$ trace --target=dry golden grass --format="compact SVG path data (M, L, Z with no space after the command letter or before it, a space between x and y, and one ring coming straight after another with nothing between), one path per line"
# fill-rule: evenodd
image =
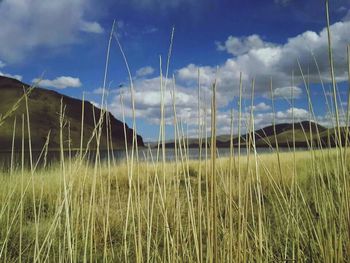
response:
M11 262L20 261L56 262L63 261L101 261L116 262L155 261L159 262L194 261L206 260L210 251L208 244L209 233L208 224L211 218L206 215L211 211L210 202L206 201L210 192L206 179L210 173L204 162L190 161L183 163L166 163L163 174L163 164L154 164L147 162L135 164L136 175L130 183L127 164L111 166L105 163L98 164L97 169L91 164L81 163L78 158L67 170L66 182L67 194L65 200L62 167L56 166L36 171L35 176L29 171L16 171L10 176L6 173L0 175L0 222L2 226L0 234L2 261ZM215 198L217 206L216 222L217 234L217 261L272 261L292 259L300 261L345 261L349 256L349 204L345 190L349 180L339 176L337 150L328 151L302 152L292 153L281 153L280 158L283 174L279 174L277 154L260 154L256 163L252 157L240 157L240 165L235 158L235 167L241 166L241 196L239 196L237 171L229 171L230 158L217 159L217 190ZM71 253L68 244L65 203L69 204L70 234ZM198 166L201 165L201 211L198 211ZM238 232L238 202L242 205L242 231ZM262 209L258 205L258 186L260 186ZM256 171L260 174L261 182L257 182ZM198 239L198 228L200 228L202 239ZM131 207L127 222L128 203ZM230 173L232 185L228 185ZM255 163L259 165L258 171L254 167ZM298 166L293 169L294 160ZM229 229L232 222L233 232ZM164 192L168 195L164 201Z

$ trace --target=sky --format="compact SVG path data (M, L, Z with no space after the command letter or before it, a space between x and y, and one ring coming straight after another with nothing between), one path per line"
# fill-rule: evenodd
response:
M197 136L198 110L198 71L200 86L200 116L210 115L211 85L217 80L217 112L218 134L230 133L231 108L236 119L240 74L243 82L243 119L248 123L251 110L251 83L254 78L255 84L253 108L256 128L270 125L274 117L277 123L291 122L293 114L296 121L311 119L327 126L332 126L334 121L330 112L333 108L331 94L325 9L324 0L252 0L246 1L224 0L61 0L0 0L0 74L18 79L30 84L40 79L39 86L53 90L69 96L81 99L84 93L86 99L100 106L108 43L113 21L116 20L115 33L128 61L134 84L137 125L137 132L142 135L145 141L152 141L158 138L160 115L160 72L163 73L166 131L167 138L173 138L173 112L171 91L175 80L177 109L177 115L184 125L185 132L192 137ZM338 104L346 110L347 92L347 46L350 42L350 0L332 0L330 4L330 24L336 76L339 93ZM117 40L112 40L107 81L108 94L107 107L117 119L121 119L124 111L128 125L132 125L132 112L128 74ZM310 83L310 93L314 114L310 114L307 93L302 76ZM168 75L166 79L166 63L173 27L174 33ZM273 106L271 100L271 81L275 100ZM124 103L123 111L121 105L121 95ZM237 122L233 129L237 133Z

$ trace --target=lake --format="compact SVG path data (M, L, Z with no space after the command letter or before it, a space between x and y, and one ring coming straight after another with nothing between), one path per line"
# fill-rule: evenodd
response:
M60 161L60 151L48 151L46 161L42 154L40 158L40 151L33 151L32 153L34 166L37 162L40 167L45 163L49 165ZM119 150L109 151L103 150L99 152L102 161L107 161L108 158L113 159L117 162L122 162L126 160L126 154L125 150ZM158 150L154 148L150 149L144 148L139 148L139 160L144 161L157 161L157 154ZM0 164L2 168L6 170L10 168L12 155L11 152L0 152ZM199 159L199 149L195 148L188 148L186 155L183 151L182 155L191 160L195 160ZM165 150L166 160L169 161L175 161L176 157L175 150L170 148ZM13 162L15 167L20 167L22 156L21 152L15 152L13 155ZM230 156L230 148L218 148L217 153L218 157L226 157ZM64 153L65 159L73 158L80 155L80 151L75 151L70 152L65 151ZM88 151L84 159L94 162L96 158L96 151ZM275 152L275 150L270 148L257 148L257 152L258 154ZM30 160L29 153L25 151L25 166L29 168ZM241 155L247 155L247 148L241 148ZM287 148L280 148L280 152L287 152L291 150ZM205 159L206 153L205 149L202 149L202 159ZM162 152L160 149L159 154L158 161L162 161ZM178 148L177 158L181 160L181 155ZM306 150L306 148L297 148L296 151L301 151ZM208 158L210 158L210 150L208 147L207 154ZM235 148L234 154L238 155L238 149ZM131 154L129 151L129 157Z

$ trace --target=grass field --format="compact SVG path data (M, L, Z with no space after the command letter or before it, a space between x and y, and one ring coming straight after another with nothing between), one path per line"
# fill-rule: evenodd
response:
M0 218L1 230L0 257L2 262L60 262L64 261L131 262L151 261L164 262L196 262L208 260L214 254L217 262L235 261L248 262L283 262L289 260L301 262L342 262L350 258L350 220L348 190L349 179L342 170L341 159L337 150L287 153L275 154L251 155L235 159L226 158L218 159L216 165L217 170L215 203L217 215L213 226L210 173L210 164L205 161L180 161L164 165L149 162L134 164L134 177L130 177L130 167L125 164L108 165L108 164L89 165L77 159L62 166L54 166L32 172L26 170L0 174ZM215 247L210 243L213 230L216 231Z

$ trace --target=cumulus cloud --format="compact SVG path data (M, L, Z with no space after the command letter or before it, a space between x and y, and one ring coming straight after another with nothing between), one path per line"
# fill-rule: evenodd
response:
M16 74L12 75L13 74L5 73L0 71L0 76L8 77L11 78L16 79L20 81L21 81L23 77L20 75Z
M99 23L95 22L92 22L82 21L80 26L80 30L86 32L90 33L94 33L99 34L104 32L104 30Z
M302 89L298 87L294 86L292 87L279 87L275 89L274 90L274 97L276 98L280 98L291 99L293 94L293 98L298 98L300 97L302 93ZM269 96L268 94L267 96Z
M276 114L276 118L279 120L285 120L289 122L291 122L293 118L293 114L295 120L305 120L311 117L308 111L304 109L300 108L290 108L285 111L278 111Z
M218 92L229 101L238 93L239 72L243 72L244 89L249 92L250 82L255 77L255 91L259 94L264 94L269 91L271 78L273 81L273 87L277 96L290 97L290 88L285 88L291 86L291 76L294 72L295 87L293 89L295 97L300 97L302 93L300 87L302 83L301 73L298 64L299 61L301 68L308 77L311 83L319 83L320 79L326 83L331 81L329 71L327 32L326 27L319 32L307 31L296 36L290 38L283 44L272 43L264 41L259 36L255 35L242 38L231 36L223 43L217 43L218 49L223 50L234 56L229 58L221 65L217 67L209 66L199 66L191 64L178 70L177 75L178 81L188 86L193 86L197 80L198 68L201 73L201 81L203 85L210 86L217 76L218 82ZM350 21L341 21L330 26L332 40L335 70L336 77L338 81L343 81L347 79L346 47L350 38ZM317 63L316 67L315 59Z
M95 21L89 21L86 17L86 11L93 0L53 0L49 1L33 0L29 1L25 0L4 0L0 2L0 22L1 26L0 35L0 57L7 62L13 62L21 60L29 52L44 47L53 48L73 43L78 40L80 31L95 33L102 33L102 27Z
M147 67L143 67L137 70L136 73L136 77L143 77L153 74L155 70L154 69L154 68L150 66L145 66Z
M69 77L71 76L61 76L52 80L46 79L33 79L32 82L37 83L38 83L39 86L47 87L51 87L59 89L72 88L78 88L82 86L82 84L79 78Z
M271 110L271 106L265 103L265 102L261 102L253 106L253 109L255 112L260 111L266 111ZM252 106L249 106L247 109L247 111L250 111L251 110Z
M152 124L159 124L160 118L160 105L161 101L160 84L160 77L149 79L136 79L134 84L135 88L135 99L136 113L138 118L142 118ZM197 107L195 103L192 102L196 95L196 90L191 89L187 89L181 86L177 85L175 98L178 109L179 120L181 118L187 121L195 119L197 115L195 113ZM119 94L112 98L109 108L118 118L122 118L122 111L120 101L122 95L123 97L125 113L127 117L132 117L132 108L129 89L128 87L123 87L119 89ZM167 79L168 87L164 94L164 98L166 121L169 125L173 121L172 117L173 108L172 103L173 99L170 87L171 79Z
M140 79L135 81L135 90L134 94L136 111L136 118L144 120L152 125L159 125L160 121L160 106L161 102L160 83L160 77L149 79ZM197 90L192 88L190 89L180 85L176 85L176 93L175 97L177 118L180 123L181 120L188 129L189 136L193 137L197 136L198 129L197 125L198 121L198 97ZM292 122L294 113L294 121L300 121L308 119L310 115L307 110L300 108L289 108L285 110L280 110L275 113L271 112L271 106L263 102L253 105L255 111L254 115L255 127L258 129L272 124L273 118L275 118L276 123ZM118 94L112 97L109 105L109 109L117 118L122 119L123 109L126 117L132 117L132 107L129 87L121 87ZM231 113L230 110L221 108L222 99L218 98L217 125L218 134L226 134L230 132ZM210 106L211 92L209 88L203 86L201 90L200 115L202 120L207 122L208 127L210 127L210 119L211 111ZM174 118L173 107L172 84L170 79L168 79L168 87L164 94L165 114L165 123L168 125L173 125ZM242 114L242 129L244 133L249 122L250 114L250 107L246 107ZM237 124L237 118L238 114L237 109L234 109L235 120ZM123 98L124 110L121 106L121 95ZM234 132L238 132L236 124Z
M220 51L225 51L232 54L236 56L244 54L248 52L253 49L259 49L271 46L274 44L266 42L261 39L259 35L254 34L247 37L237 37L229 36L227 40L223 43L219 42L216 42L217 48Z
M0 68L2 68L6 66L6 64L0 60Z

